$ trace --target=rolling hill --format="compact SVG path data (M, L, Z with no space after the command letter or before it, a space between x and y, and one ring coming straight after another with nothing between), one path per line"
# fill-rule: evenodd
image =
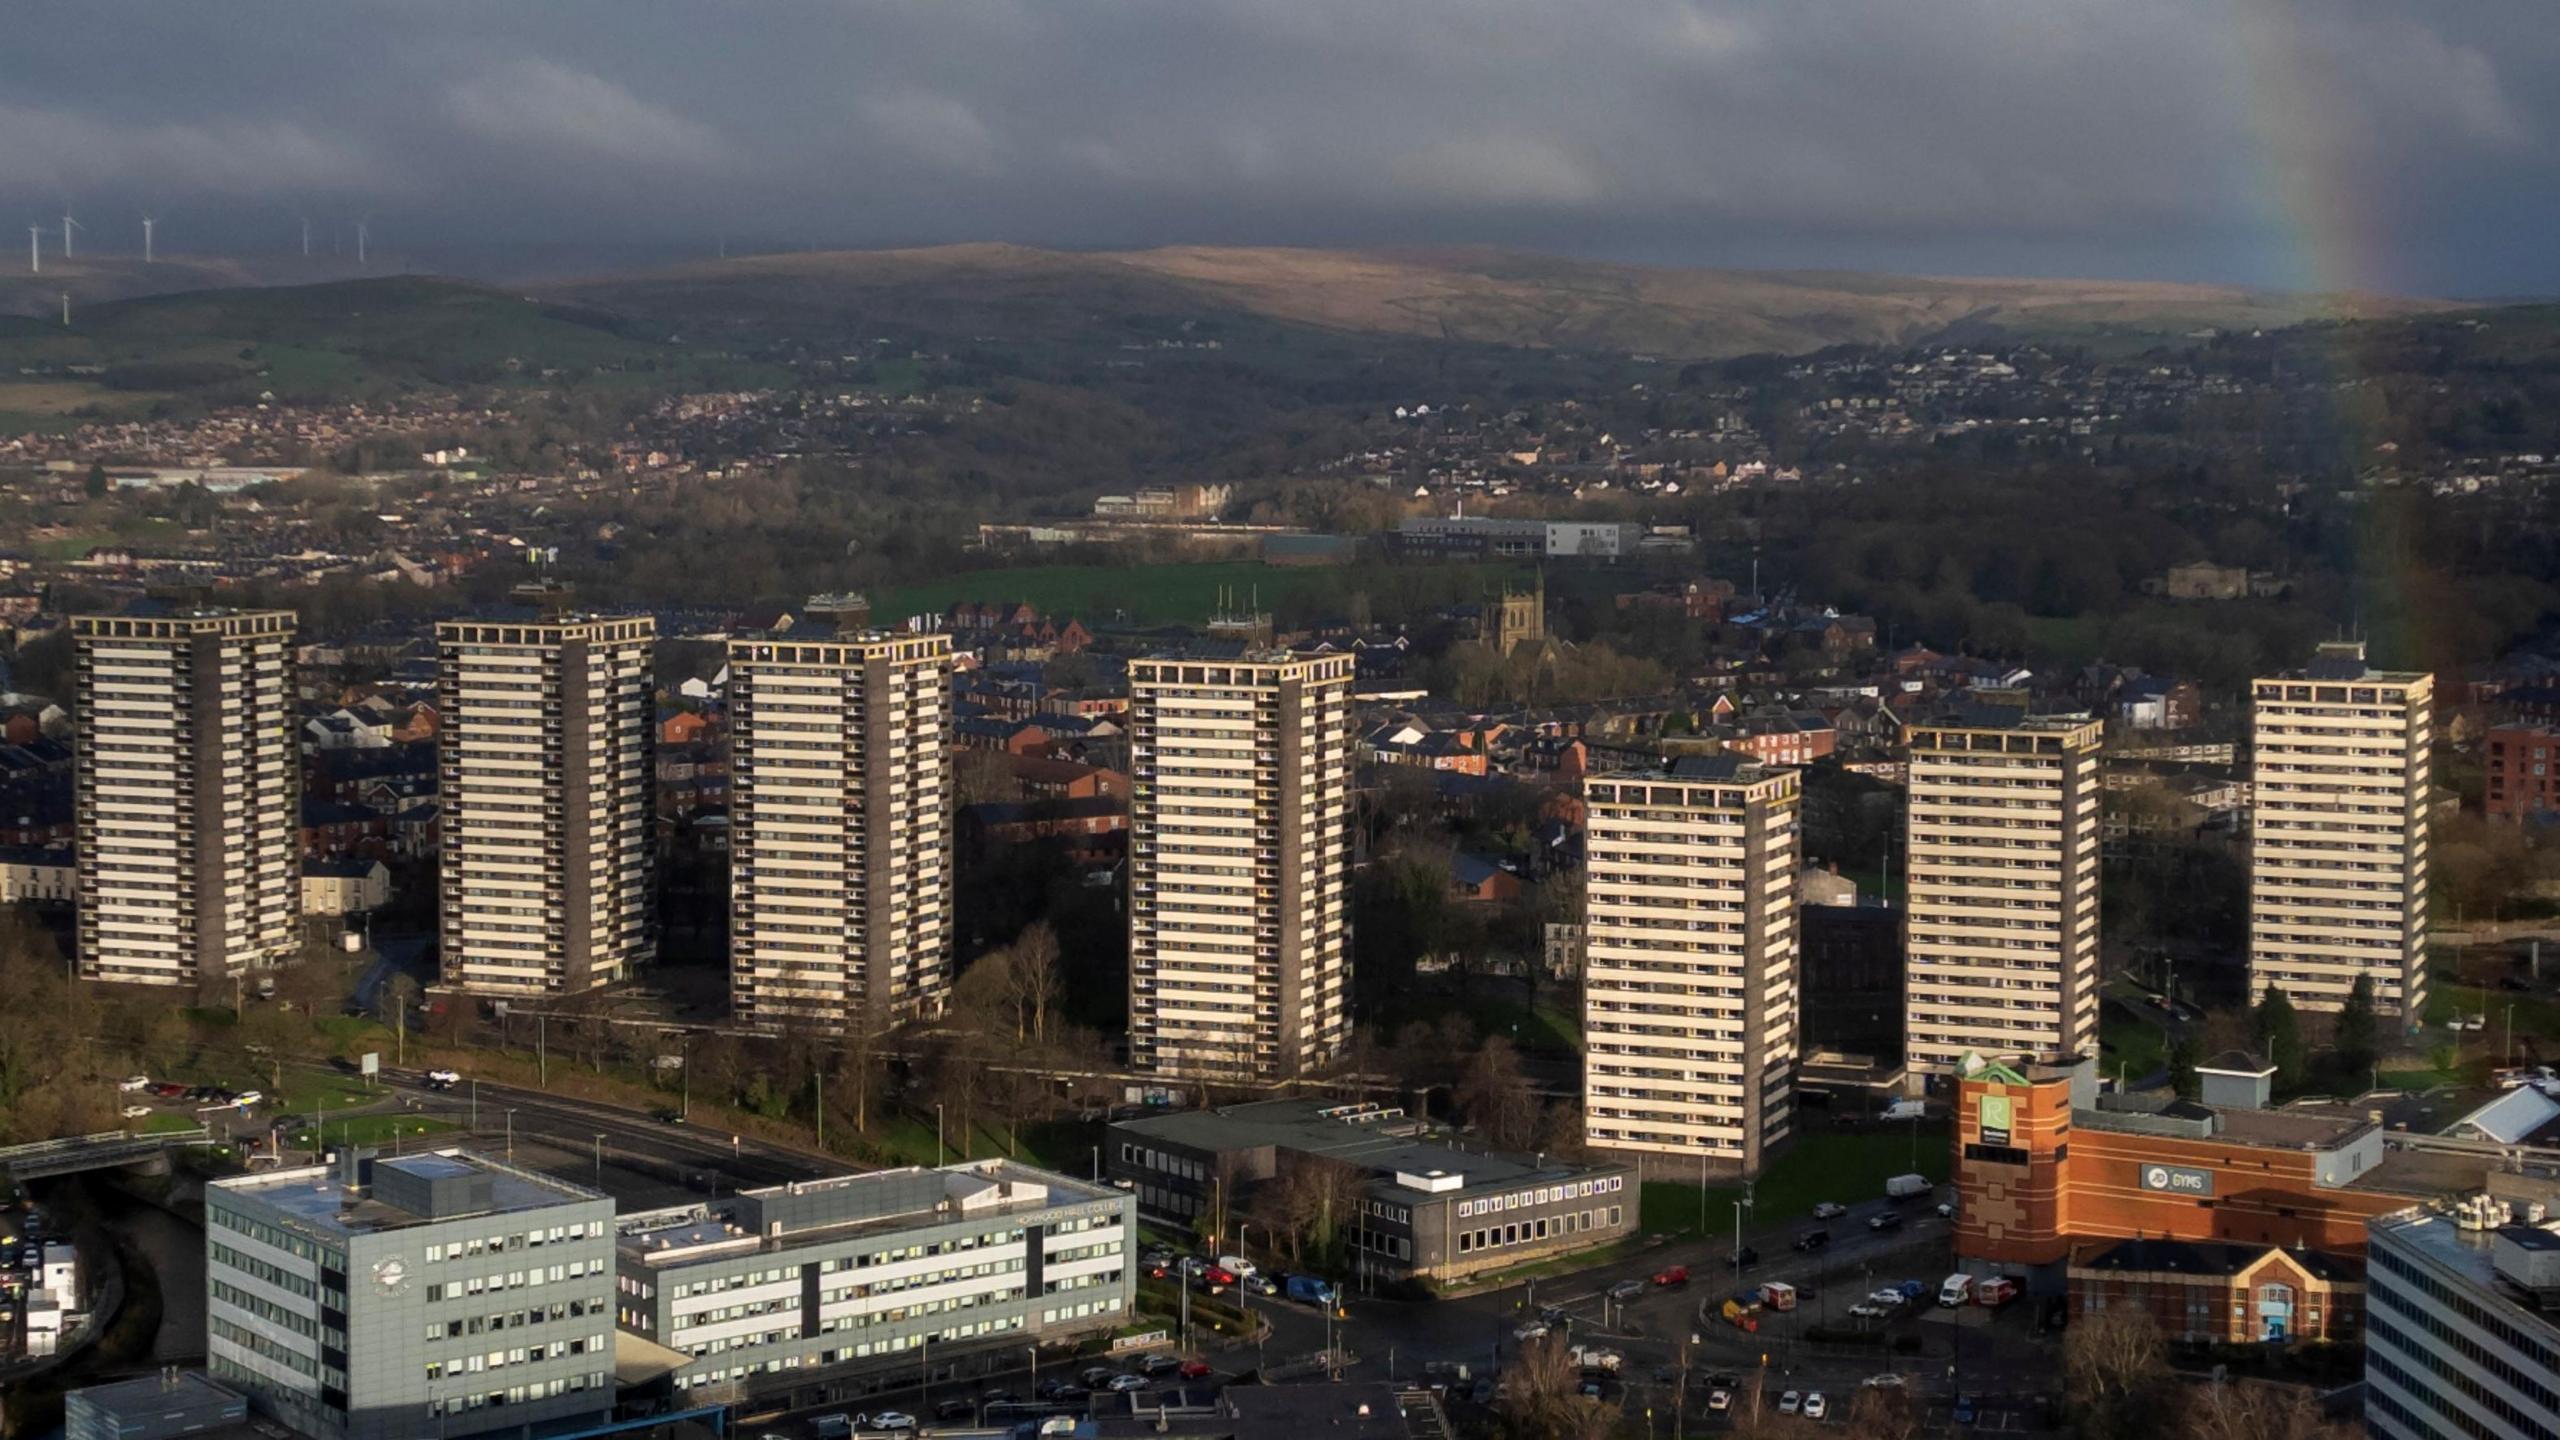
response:
M1191 246L1120 252L1067 252L983 243L904 250L767 255L547 286L548 293L667 320L861 319L917 325L940 333L1059 336L1099 320L1228 312L1345 333L1707 358L1762 352L1801 353L1839 344L1900 344L1977 335L2155 338L2206 329L2274 328L2319 319L2401 317L2457 307L2444 302L2372 295L2297 295L2224 286L2151 282L1915 277L1826 272L1648 268L1483 250L1367 251Z

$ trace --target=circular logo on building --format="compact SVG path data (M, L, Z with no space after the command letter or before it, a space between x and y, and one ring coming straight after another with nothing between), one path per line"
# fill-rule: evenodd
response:
M396 1256L384 1258L373 1267L372 1276L376 1288L385 1295L396 1294L404 1288L409 1278L405 1263Z
M2167 1189L2170 1183L2170 1173L2165 1167L2153 1166L2146 1171L2145 1181L2148 1187L2156 1189Z

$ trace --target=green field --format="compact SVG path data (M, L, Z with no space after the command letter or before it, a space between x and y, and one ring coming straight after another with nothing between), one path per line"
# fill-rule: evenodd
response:
M1828 1199L1850 1204L1882 1195L1886 1179L1915 1171L1942 1185L1951 1172L1951 1151L1941 1122L1922 1122L1916 1133L1907 1125L1860 1133L1803 1134L1749 1189L1754 1208L1743 1217L1746 1231L1779 1220L1808 1217L1813 1206ZM1707 1187L1703 1199L1695 1181L1648 1178L1643 1185L1641 1223L1647 1233L1691 1235L1703 1234L1729 1236L1734 1222L1734 1202L1744 1198L1744 1187L1721 1183ZM1677 1159L1660 1162L1676 1177L1682 1165Z
M376 1145L452 1132L460 1128L454 1122L405 1114L374 1114L328 1120L325 1125L325 1135L316 1137L311 1127L301 1127L290 1134L288 1142L297 1147L325 1149L331 1143L342 1145ZM315 1138L325 1142L314 1147Z
M961 601L1027 601L1052 616L1075 616L1090 623L1199 624L1220 608L1222 594L1236 610L1255 606L1276 614L1293 604L1310 613L1337 614L1353 590L1368 594L1373 611L1382 621L1408 602L1415 606L1480 597L1508 581L1525 584L1532 576L1527 567L1505 564L1381 567L1304 567L1233 561L1128 565L1051 565L967 573L887 591L875 600L875 612L885 617L938 613Z

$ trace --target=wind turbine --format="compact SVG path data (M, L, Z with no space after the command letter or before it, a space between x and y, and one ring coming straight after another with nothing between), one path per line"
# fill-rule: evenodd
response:
M355 220L355 234L357 243L359 268L365 268L367 263L367 251L369 236L369 213Z
M75 230L84 229L67 210L62 217L63 254L66 259L73 255L73 239Z
M141 219L145 245L144 259L147 264L155 262L154 231L157 216L146 214Z
M311 228L309 218L307 214L300 217L301 229L301 250L303 258L309 259L311 255Z
M37 274L41 274L40 243L43 227L41 223L33 223L29 225L30 243L30 272Z

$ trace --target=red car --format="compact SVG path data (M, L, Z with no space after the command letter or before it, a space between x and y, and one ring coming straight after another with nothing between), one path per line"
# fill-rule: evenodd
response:
M1197 1359L1189 1359L1182 1363L1177 1372L1180 1378L1190 1380L1205 1379L1212 1374L1212 1367L1204 1361Z
M1234 1273L1220 1266L1212 1265L1205 1270L1203 1277L1208 1284L1214 1287L1231 1287L1239 1283L1239 1277Z
M1659 1288L1672 1288L1685 1285L1690 1277L1685 1266L1673 1266L1656 1273L1652 1278L1652 1283Z

